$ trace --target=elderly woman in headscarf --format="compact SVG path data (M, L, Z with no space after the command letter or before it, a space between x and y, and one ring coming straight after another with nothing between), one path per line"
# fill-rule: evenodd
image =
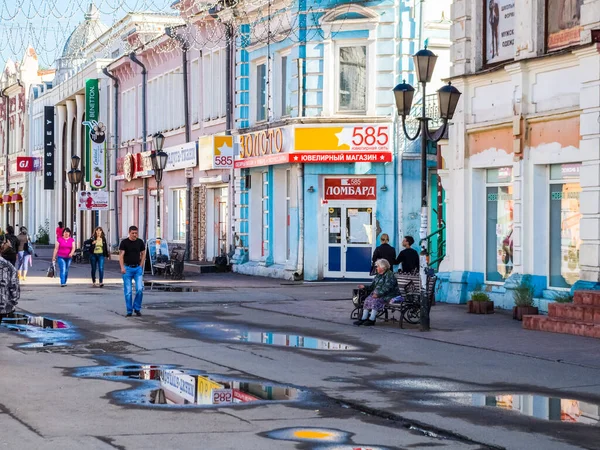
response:
M384 259L378 259L375 263L377 273L371 285L367 288L368 296L364 301L362 318L353 324L360 326L360 325L371 326L375 325L377 314L382 311L387 303L393 298L400 295L398 284L388 261ZM364 284L359 286L361 289L365 288Z

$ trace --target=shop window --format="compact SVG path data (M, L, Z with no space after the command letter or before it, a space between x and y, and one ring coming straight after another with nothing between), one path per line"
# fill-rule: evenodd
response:
M546 28L547 32L546 39L546 47L548 51L555 51L570 46L580 44L581 20L581 10L582 0L546 0Z
M169 212L171 217L171 237L173 241L185 241L186 237L186 193L185 189L177 189L172 191L172 200L171 207Z
M256 93L257 97L256 108L256 120L258 122L267 120L267 103L268 99L267 92L267 78L266 63L256 65Z
M549 283L550 287L569 288L579 279L580 270L579 259L579 254L581 242L580 233L580 199L581 187L579 181L579 174L580 164L558 164L551 166L550 171L550 278Z
M268 256L269 252L269 221L270 217L269 202L269 177L268 172L262 172L262 243L261 256L264 257Z
M367 78L367 47L361 45L357 46L347 46L339 47L338 52L339 69L338 86L338 110L341 112L349 112L362 113L366 112L367 102L367 92L366 88Z
M287 169L286 172L286 260L288 261L290 260L291 238L291 228L290 230L291 222L291 170Z
M512 180L512 167L487 170L486 181L486 281L495 282L503 282L512 273L513 267L513 188L511 184Z

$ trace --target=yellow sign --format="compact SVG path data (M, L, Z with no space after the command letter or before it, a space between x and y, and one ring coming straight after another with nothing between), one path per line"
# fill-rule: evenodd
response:
M239 159L277 154L283 152L285 149L285 143L283 131L281 128L275 128L247 134L240 135L240 146Z
M314 151L317 152L336 152L340 151L363 152L391 152L390 133L390 126L387 124L359 124L355 125L332 127L295 127L294 132L295 137L294 144L294 150L298 152Z
M224 386L209 379L208 377L198 376L197 378L198 379L197 396L199 404L212 404L212 389L220 389L224 387Z

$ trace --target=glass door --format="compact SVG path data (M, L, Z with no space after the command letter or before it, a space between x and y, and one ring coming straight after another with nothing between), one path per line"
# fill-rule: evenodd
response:
M323 276L329 278L364 278L369 276L374 239L374 207L361 205L355 206L348 206L327 206L325 216L326 238L326 247Z

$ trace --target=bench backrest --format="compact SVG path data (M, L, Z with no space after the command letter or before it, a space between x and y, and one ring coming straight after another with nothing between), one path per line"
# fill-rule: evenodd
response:
M410 292L420 292L421 288L420 274L416 271L417 272L405 273L397 273L396 278L399 286L402 290ZM437 283L437 277L433 276L429 276L427 279L427 289L429 297L431 298L434 296L436 281Z

